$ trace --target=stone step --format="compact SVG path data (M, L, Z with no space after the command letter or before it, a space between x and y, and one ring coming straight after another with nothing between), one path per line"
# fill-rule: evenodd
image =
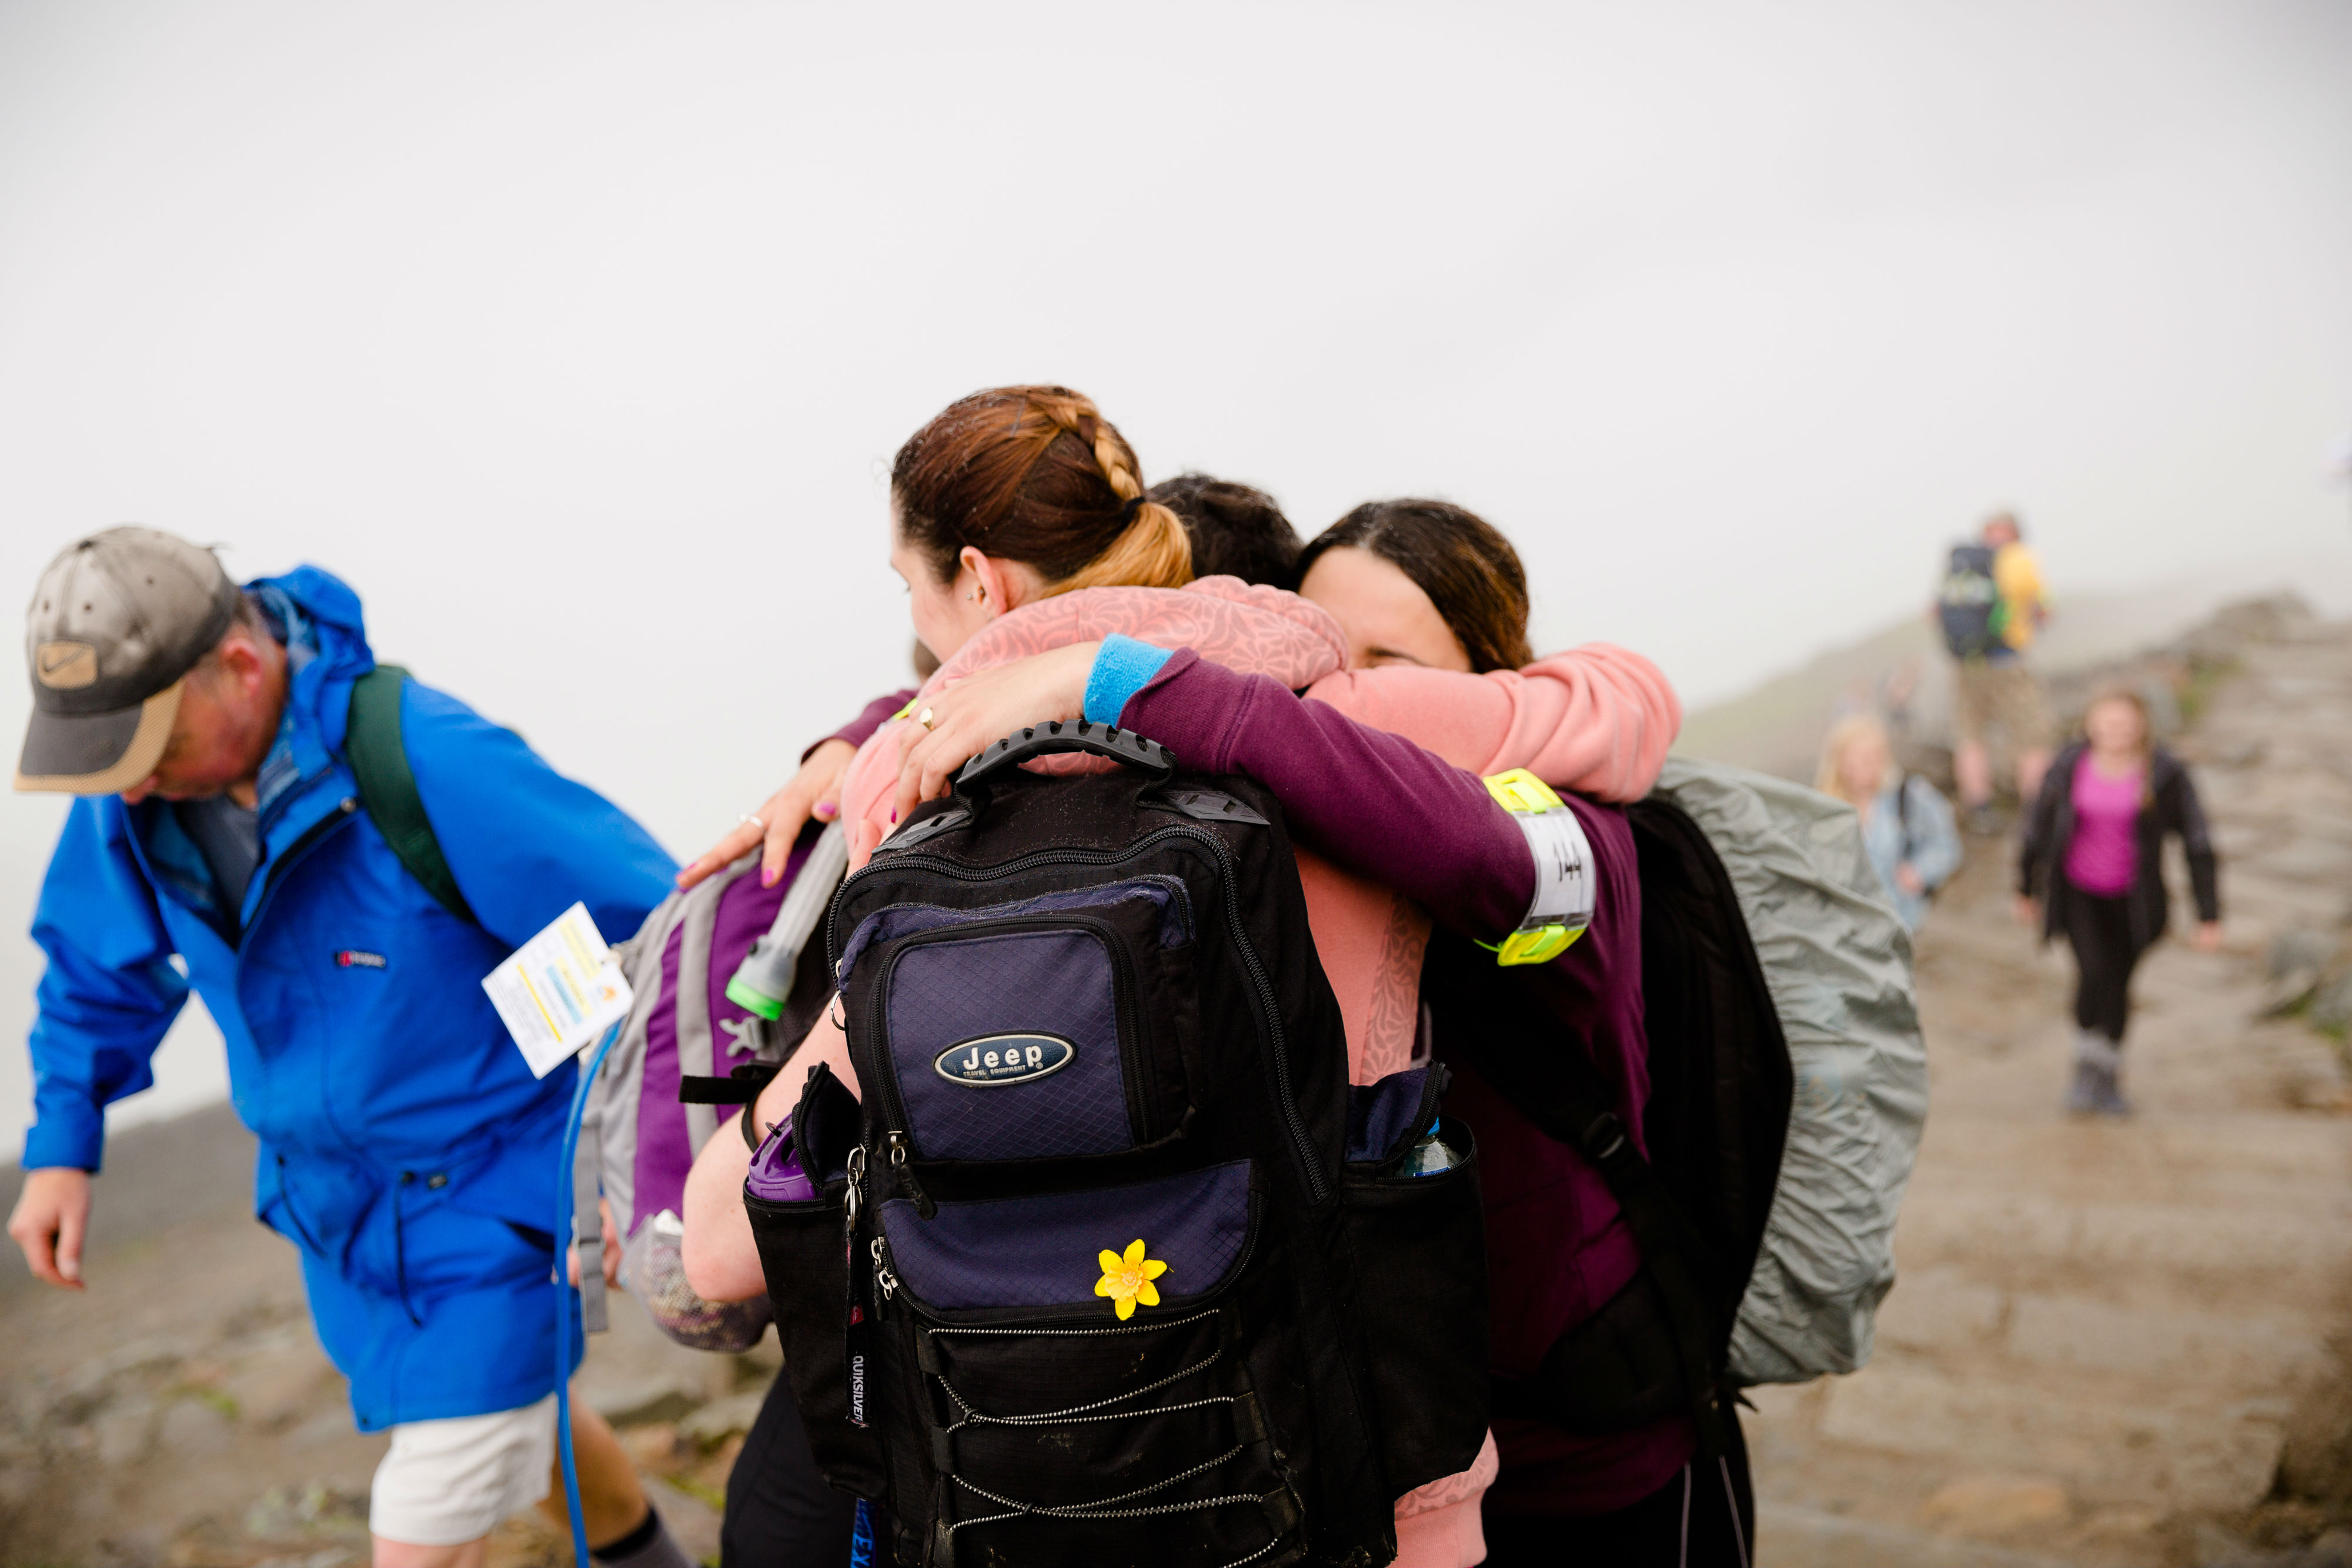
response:
M2012 1367L2021 1381L2040 1364L2157 1379L2174 1386L2280 1392L2323 1369L2336 1314L2323 1301L2298 1310L2279 1302L2259 1311L2217 1310L2209 1297L2157 1291L2134 1300L2085 1291L2011 1291L1985 1281L1963 1269L1944 1265L1906 1275L1882 1308L1877 1328L1880 1346L1938 1358L1990 1358Z
M1951 1264L1983 1282L2012 1290L2059 1289L2090 1277L2121 1291L2160 1281L2178 1293L2207 1295L2221 1310L2279 1300L2333 1301L2338 1297L2352 1254L2352 1218L2201 1207L2191 1211L2158 1203L2084 1201L2015 1193L1943 1194L1937 1201L1907 1207L1899 1223L1895 1249L1899 1267L1915 1271Z
M1977 1371L1956 1376L1910 1359L1887 1356L1861 1373L1836 1381L1822 1402L1815 1431L1826 1442L1938 1462L1955 1470L2011 1472L2052 1477L2076 1498L2094 1504L2151 1503L2168 1509L2230 1511L2248 1508L2268 1492L2276 1470L2286 1405L2283 1399L2195 1399L2183 1390L2167 1394L2150 1381L2052 1374L2028 1381L2009 1381Z
M2031 1122L1932 1111L1911 1190L1927 1203L1993 1194L2215 1207L2233 1214L2250 1209L2352 1226L2352 1122L2331 1115L2220 1109L2190 1114L2147 1114L2123 1123L2072 1120L2057 1109L2066 1056L2053 1050L2046 1092L2036 1092L2037 1116ZM2189 1061L2189 1053L2170 1041L2151 1041L2141 1055L2151 1076L2168 1062ZM2022 1050L1998 1072L2014 1076Z
M1755 1568L1885 1568L1894 1563L1911 1568L2067 1568L2064 1560L1885 1522L1849 1518L1817 1509L1784 1502L1759 1501Z

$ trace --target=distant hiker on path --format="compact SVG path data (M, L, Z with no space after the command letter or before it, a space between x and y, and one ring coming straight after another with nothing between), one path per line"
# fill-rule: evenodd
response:
M1964 855L1950 805L1927 779L1895 767L1887 731L1877 718L1858 713L1834 724L1824 744L1816 789L1853 804L1861 818L1864 843L1897 916L1915 934L1923 922L1935 892L1958 869Z
M454 698L376 665L355 593L315 566L237 588L208 549L152 529L119 528L77 541L48 565L32 596L26 642L35 704L14 787L76 795L37 903L32 935L47 956L30 1040L36 1106L11 1233L43 1281L78 1291L107 1104L151 1084L150 1059L193 988L224 1033L235 1107L259 1139L256 1214L298 1247L317 1334L349 1384L359 1427L393 1435L371 1492L375 1568L480 1568L491 1529L551 1490L557 1310L577 1301L551 1281L560 1143L574 1073L534 1078L478 983L497 963L578 900L606 933L631 933L667 892L673 862L635 822ZM607 1565L686 1568L609 1427L583 1408L573 1417L590 1542Z
M2021 921L2039 925L2044 941L2063 933L2074 949L2079 971L2074 1009L2077 1030L2074 1076L2065 1104L2074 1113L2129 1113L2117 1080L2129 1009L2128 986L2138 959L2168 929L2169 904L2161 867L2161 846L2168 833L2181 838L2200 922L2195 940L2200 950L2213 951L2221 943L2217 861L2189 771L2175 755L2155 744L2146 706L2136 691L2112 686L2094 698L2084 716L2086 739L2066 748L2051 767L2028 823L2020 856L2018 910Z
M2050 759L2053 728L2038 681L2023 658L2047 613L2038 564L2022 542L2015 515L2004 512L1985 522L1979 543L1954 546L1937 598L1937 615L1956 670L1953 708L1954 767L1960 800L1973 831L1990 832L1993 777L1985 738L1989 726L2000 728L2014 756L2020 804L2034 800Z

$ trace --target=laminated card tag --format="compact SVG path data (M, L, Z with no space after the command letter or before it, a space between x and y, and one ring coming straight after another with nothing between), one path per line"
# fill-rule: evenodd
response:
M481 983L536 1077L543 1078L630 1010L634 995L583 903L576 903L484 977Z

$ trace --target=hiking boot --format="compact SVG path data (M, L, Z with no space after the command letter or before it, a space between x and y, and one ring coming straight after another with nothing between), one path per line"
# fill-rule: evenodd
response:
M2079 1030L2075 1040L2074 1080L2065 1100L2065 1110L2077 1114L2129 1115L2130 1105L2121 1095L2117 1082L2121 1061L2120 1046L2095 1030Z

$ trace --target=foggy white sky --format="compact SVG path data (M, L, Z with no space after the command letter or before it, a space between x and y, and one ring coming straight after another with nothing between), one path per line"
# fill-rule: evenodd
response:
M2338 598L2352 577L2347 496L2322 484L2326 448L2352 419L2352 6L2326 3L1484 7L846 8L7 0L0 4L0 587L26 593L45 559L78 533L131 519L221 542L240 576L316 560L359 587L378 649L509 722L689 854L767 793L803 742L904 674L905 612L884 557L883 470L895 445L952 396L992 382L1056 379L1094 394L1159 477L1195 465L1272 487L1307 535L1369 496L1435 492L1471 506L1516 537L1538 586L1539 645L1608 637L1650 652L1700 702L1916 607L1944 542L1994 504L2020 505L2060 593L2274 569ZM61 810L22 796L0 805L0 911L20 930ZM28 942L0 937L0 1038L20 1040L38 962ZM167 1051L170 1103L219 1092L217 1052L198 1038ZM0 1047L0 1126L22 1120L22 1051ZM16 746L28 697L17 674L0 681L0 744Z

